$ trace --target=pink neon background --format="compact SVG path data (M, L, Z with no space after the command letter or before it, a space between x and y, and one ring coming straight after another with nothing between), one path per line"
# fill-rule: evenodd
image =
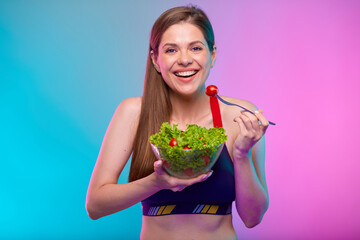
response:
M218 47L218 56L216 64L208 82L217 84L222 95L236 96L254 102L272 122L276 122L278 126L270 126L266 135L267 145L266 171L270 198L270 206L261 224L253 229L246 229L235 213L234 222L240 239L360 239L359 205L360 197L359 185L360 155L359 137L360 67L360 1L232 1L232 6L213 5L208 7L203 7L212 20Z

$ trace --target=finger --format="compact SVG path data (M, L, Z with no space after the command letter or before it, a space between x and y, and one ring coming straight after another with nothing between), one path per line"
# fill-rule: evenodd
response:
M157 160L159 161L154 162L154 170L157 174L162 175L165 173L162 167L162 160Z
M209 179L212 174L213 174L213 170L211 170L207 173L206 174L206 175L201 177L201 181L204 181L208 179L208 177Z
M259 111L255 111L255 113L261 123L261 127L263 131L263 133L265 133L268 126L269 126L269 122L268 121L263 114L263 111L260 109Z
M245 126L248 131L251 131L252 127L253 129L252 124L250 119L247 115L246 116L244 112L241 112L240 116L243 121Z
M174 192L178 192L183 190L184 186L182 185L178 185L170 189Z
M240 130L240 132L244 134L248 132L247 131L246 126L245 126L243 121L242 118L238 117L237 117L233 120L238 123Z
M253 114L248 112L244 112L245 115L250 119L252 126L255 131L259 131L260 129L260 127L259 120L257 116Z
M261 123L261 125L265 126L269 125L269 122L268 121L263 114L263 110L259 109L258 111L255 111L255 114Z
M179 186L179 189L176 191L181 191L185 189L187 187L185 186Z
M183 185L178 185L174 187L173 186L172 191L177 192L177 191L181 191L186 187Z

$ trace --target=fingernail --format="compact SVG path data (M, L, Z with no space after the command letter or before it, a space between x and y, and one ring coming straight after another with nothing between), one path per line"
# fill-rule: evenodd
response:
M202 180L203 181L210 177L212 175L213 171L211 171L211 172L203 177Z
M259 113L258 109L257 111L256 109L255 113Z
M156 164L157 166L161 166L161 162L159 160Z

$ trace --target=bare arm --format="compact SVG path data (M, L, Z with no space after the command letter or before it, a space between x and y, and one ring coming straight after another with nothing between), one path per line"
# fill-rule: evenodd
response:
M237 124L231 126L233 141L230 145L232 146L232 154L234 166L236 202L236 208L239 215L247 227L251 228L259 224L268 208L269 201L268 192L265 175L265 143L264 134L268 126L268 122L262 114L262 111L261 111L255 115L245 112L235 114L234 122ZM235 99L231 99L232 102L235 102L253 111L258 109L252 104L248 102ZM261 120L261 125L257 122Z
M87 194L86 207L89 217L94 220L102 217L125 209L147 198L162 189L169 189L173 191L180 191L186 187L195 183L205 180L210 174L204 174L192 179L178 179L170 176L162 171L161 160L154 163L154 172L148 176L130 183L122 184L117 184L119 177L131 154L139 117L141 102L141 98L128 98L119 105L112 119L104 138L103 143L89 185Z
M235 154L234 159L234 169L236 185L236 207L239 215L247 227L251 228L259 224L268 208L269 203L268 192L265 180L264 165L265 141L263 136L248 154Z
M87 211L90 218L94 220L120 211L125 209L139 202L160 190L155 187L153 179L154 175L152 173L151 175L133 182L125 184L106 184L98 188L94 194L90 197L88 194L87 203Z
M142 200L157 190L148 185L152 182L144 179L128 184L117 184L118 179L132 152L132 147L137 126L140 110L141 98L128 98L121 103L116 110L105 135L97 161L90 182L87 194L86 208L89 216L94 219L125 209Z

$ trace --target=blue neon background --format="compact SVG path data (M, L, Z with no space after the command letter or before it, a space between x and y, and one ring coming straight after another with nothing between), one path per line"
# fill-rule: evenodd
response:
M156 16L154 12L160 13L170 5L165 3L161 9L143 1L136 4L125 1L0 1L1 101L1 140L2 164L0 178L2 187L1 196L2 213L0 236L6 238L62 239L66 238L105 239L121 238L138 239L141 226L141 208L139 204L122 212L94 221L88 217L85 208L85 200L87 187L106 128L118 103L127 97L141 95L145 67L149 33ZM127 178L128 165L118 181L125 184ZM137 21L131 18L142 18Z

